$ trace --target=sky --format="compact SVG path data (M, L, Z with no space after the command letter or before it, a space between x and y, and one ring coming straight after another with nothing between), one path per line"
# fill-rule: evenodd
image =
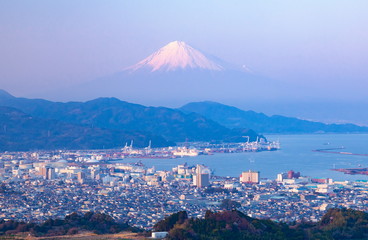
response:
M171 41L180 40L226 61L240 66L245 65L257 74L288 83L298 84L302 87L319 89L328 102L368 102L366 91L368 87L368 0L335 0L233 1L158 1L129 0L125 1L65 0L61 1L31 0L24 1L14 0L0 0L0 86L15 96L28 97L42 97L45 92L93 80L99 77L115 73L137 62Z

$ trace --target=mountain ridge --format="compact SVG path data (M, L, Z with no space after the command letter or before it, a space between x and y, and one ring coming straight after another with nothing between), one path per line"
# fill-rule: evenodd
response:
M45 149L97 149L122 147L124 143L133 140L136 145L142 147L147 146L151 140L157 147L171 144L161 137L146 133L137 131L116 130L112 130L69 123L56 120L39 118L31 116L15 108L0 106L0 125L2 128L0 131L0 151L23 151Z
M121 131L147 132L154 136L160 136L170 142L199 141L244 141L243 135L249 136L251 140L255 140L259 135L250 129L229 129L196 113L190 113L186 114L181 111L164 107L147 107L142 105L130 103L114 98L100 98L84 102L66 102L68 103L54 102L40 99L12 98L0 98L0 105L17 108L26 113L39 118L53 120L90 127Z
M246 111L232 106L210 101L205 101L203 102L195 102L189 103L179 108L181 110L185 112L195 112L215 121L229 128L238 128L244 126L253 129L257 132L263 133L321 133L325 132L334 133L347 133L368 132L368 127L363 127L352 124L327 124L319 122L310 121L278 115L268 116L262 113L258 113L253 111Z

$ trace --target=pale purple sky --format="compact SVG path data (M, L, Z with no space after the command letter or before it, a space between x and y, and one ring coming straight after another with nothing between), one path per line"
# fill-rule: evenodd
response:
M327 89L324 93L329 101L367 101L368 77L368 0L340 0L226 1L118 1L70 0L50 1L42 0L12 1L0 0L0 83L2 88L17 96L32 97L43 97L41 93L77 83L89 81L98 77L118 72L124 68L137 62L171 41L182 40L197 48L237 65L246 65L258 74L289 83L290 82L311 88Z

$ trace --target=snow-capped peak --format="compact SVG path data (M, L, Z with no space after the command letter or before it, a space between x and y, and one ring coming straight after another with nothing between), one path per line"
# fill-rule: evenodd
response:
M160 70L165 71L173 71L179 69L202 69L216 71L220 71L224 70L224 67L212 60L211 60L202 53L182 41L175 41L171 42L154 53L136 64L127 69L135 71L139 69L146 68L150 69L152 72Z

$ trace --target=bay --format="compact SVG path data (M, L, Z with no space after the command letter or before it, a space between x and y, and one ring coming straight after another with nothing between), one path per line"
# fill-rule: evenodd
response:
M276 174L293 170L296 172L300 172L302 176L309 176L313 178L331 178L334 180L368 180L368 176L364 175L349 175L339 172L330 170L334 168L349 168L368 167L368 156L359 156L355 155L314 152L311 150L343 147L345 148L335 151L368 154L368 134L307 134L303 135L271 135L267 136L268 140L273 141L279 140L281 145L281 150L269 152L221 153L210 155L202 155L195 157L187 157L172 159L124 159L123 162L131 162L140 161L148 167L155 166L156 170L170 170L177 165L185 163L189 165L204 164L214 171L215 175L236 177L240 176L241 172L251 170L260 171L261 178L276 179Z

